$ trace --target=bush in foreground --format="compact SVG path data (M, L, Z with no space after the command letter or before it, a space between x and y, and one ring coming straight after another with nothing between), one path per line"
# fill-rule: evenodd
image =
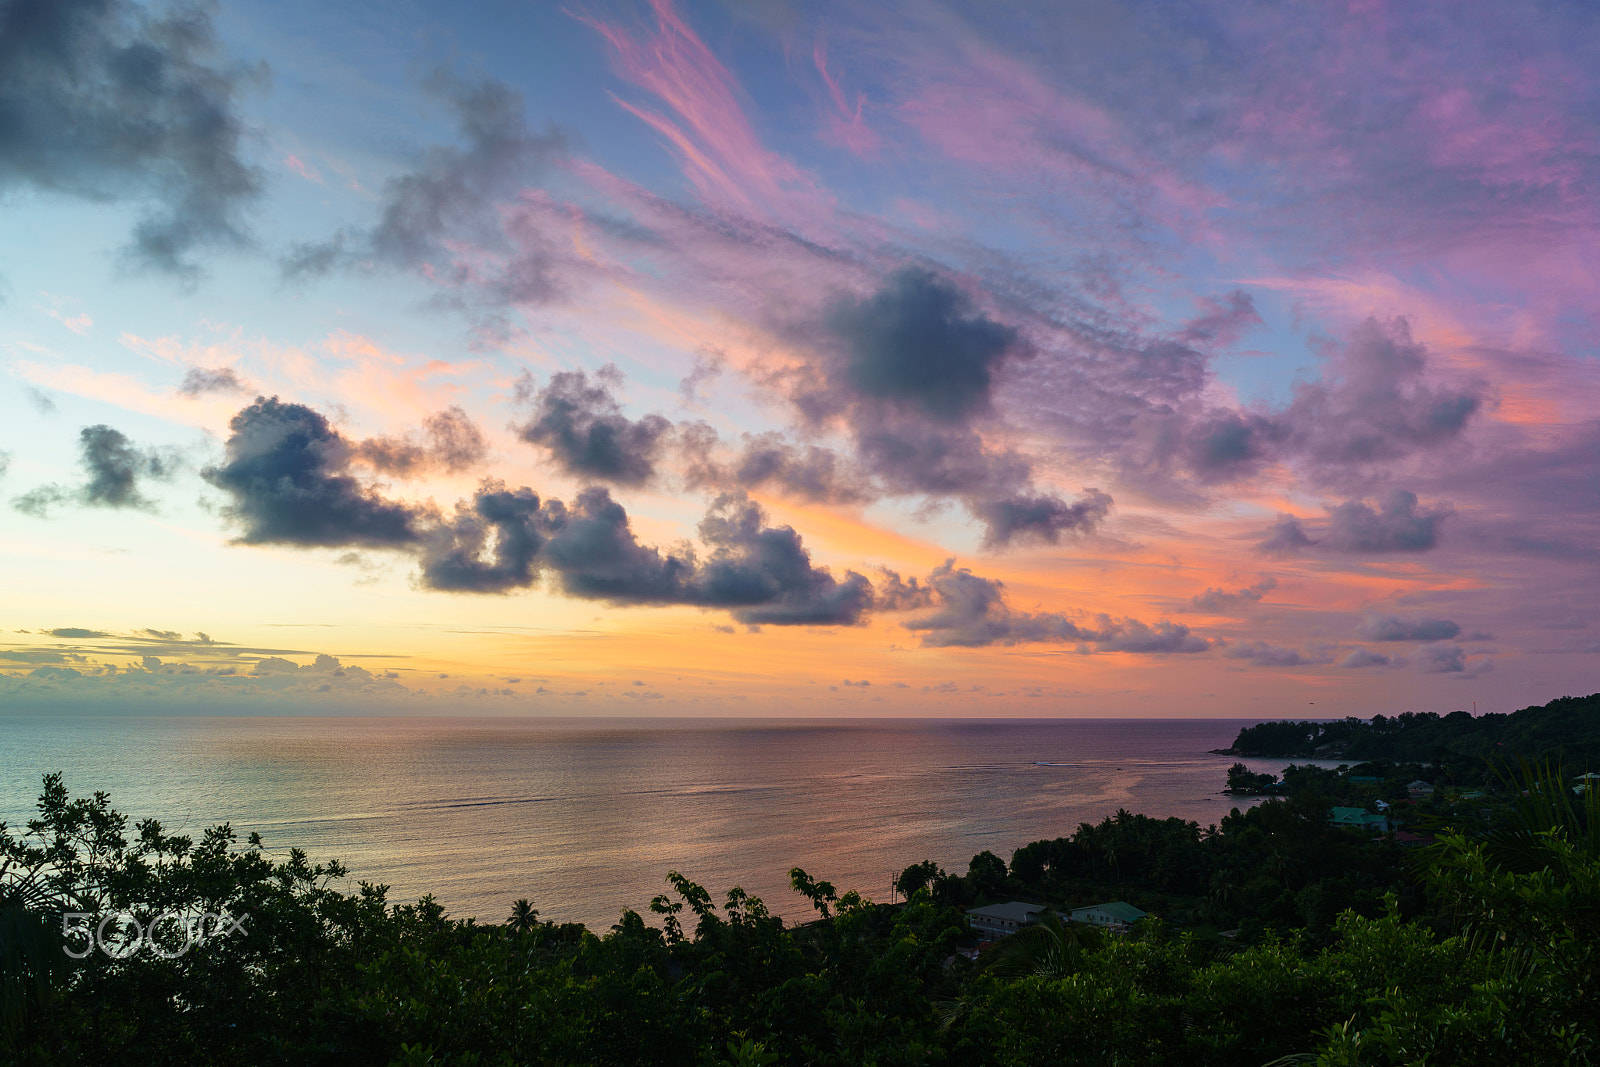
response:
M1592 1063L1599 1035L1600 827L1594 793L1579 802L1536 782L1488 833L1447 833L1416 867L1417 891L1428 907L1406 920L1392 895L1382 915L1343 914L1324 937L1268 930L1247 945L1145 922L1127 937L1085 938L1056 922L972 963L955 953L970 931L930 864L904 906L882 907L795 870L792 883L818 910L815 922L791 927L737 888L716 904L709 891L675 874L650 907L656 926L630 910L605 934L544 921L523 901L504 926L451 919L433 899L391 905L382 886L335 889L345 871L296 852L274 859L253 834L243 845L226 825L191 841L146 820L131 831L103 794L72 800L58 776L46 777L37 817L19 835L0 825L0 1052L7 1061L44 1064L886 1064L1262 1064L1276 1060L1333 1065ZM996 872L981 856L974 869L1001 888L1040 861L1031 845ZM84 914L112 953L63 933L61 915Z

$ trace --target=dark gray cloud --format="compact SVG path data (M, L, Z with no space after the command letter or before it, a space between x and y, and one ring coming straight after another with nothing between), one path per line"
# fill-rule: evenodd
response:
M1441 524L1454 512L1447 506L1420 507L1415 494L1405 490L1394 490L1376 508L1360 500L1350 500L1328 508L1328 522L1316 538L1309 535L1301 519L1282 513L1263 540L1255 546L1258 552L1271 555L1293 555L1315 546L1338 552L1354 554L1378 554L1427 551L1437 546Z
M1188 627L1163 620L1153 626L1134 619L1114 619L1105 615L1098 616L1094 627L1081 626L1062 613L1019 613L1005 601L1003 582L975 575L968 568L956 568L952 559L931 572L927 582L936 606L932 613L902 622L902 626L921 635L921 644L931 647L980 647L998 644L1045 643L1094 645L1102 650L1150 654L1196 653L1213 647L1209 640L1192 634Z
M668 552L638 542L625 509L602 487L585 488L569 506L558 500L543 501L528 488L511 491L498 482L486 482L470 502L458 504L454 516L428 530L421 553L420 580L425 587L458 592L501 593L533 585L541 572L549 572L567 595L622 604L680 604L729 610L738 621L751 625L852 625L878 604L871 581L851 571L841 580L812 563L799 535L790 526L769 527L759 506L738 492L723 495L712 505L697 530L709 553L702 559L689 544ZM903 583L894 575L885 592L895 607L913 601L921 591L916 582Z
M1383 667L1402 664L1405 660L1364 648L1356 648L1349 652L1339 663L1339 667L1350 668Z
M487 245L500 246L503 232L494 205L518 192L530 177L567 150L567 138L557 130L535 135L526 127L521 96L505 84L490 80L468 83L440 73L428 85L454 111L466 148L433 147L416 170L387 183L382 219L371 235L371 249L381 258L404 267L445 259L442 241L463 238Z
M737 621L752 625L852 625L874 606L874 589L869 581L861 575L850 571L839 581L825 568L814 567L798 533L788 526L768 527L760 507L741 493L729 493L716 500L699 527L700 538L711 550L696 582L701 604L729 607Z
M1577 423L1514 426L1502 423L1483 434L1484 446L1461 451L1454 461L1412 484L1420 491L1449 496L1466 504L1459 518L1451 519L1457 543L1481 550L1576 564L1600 564L1600 543L1595 536L1595 516L1600 514L1600 420L1589 418ZM1593 366L1578 368L1567 358L1551 354L1477 350L1473 356L1492 366L1495 380L1523 382L1541 381L1571 397L1595 395L1598 386Z
M1269 464L1289 464L1314 485L1345 491L1367 484L1382 468L1420 452L1437 449L1457 439L1487 400L1487 388L1478 382L1444 383L1430 365L1426 348L1412 338L1406 320L1368 320L1354 329L1344 343L1322 345L1323 362L1319 378L1296 385L1291 402L1278 408L1217 406L1200 401L1199 392L1209 378L1201 356L1198 375L1164 398L1147 394L1130 408L1129 397L1110 394L1102 382L1097 397L1104 412L1128 411L1123 419L1108 423L1101 411L1084 412L1078 432L1095 443L1089 450L1112 454L1127 476L1168 492L1224 484L1253 476ZM1201 316L1171 343L1179 348L1209 331L1219 340L1237 325L1249 325L1251 309L1218 305L1214 315Z
M818 364L790 384L791 399L813 424L842 416L851 434L859 470L881 494L960 499L985 526L985 546L995 548L1021 541L1058 542L1062 534L1092 531L1107 514L1111 497L1092 489L1074 503L1032 488L1032 461L1015 451L987 444L975 424L993 415L994 396L1002 370L1033 353L1020 329L993 319L951 282L922 267L908 266L891 273L871 296L837 298L808 342L818 354Z
M688 488L768 489L811 502L857 503L887 496L921 495L962 500L971 514L986 525L985 547L997 548L1024 541L1058 543L1064 535L1092 532L1105 519L1113 502L1111 496L1091 487L1073 502L1029 488L1029 462L1015 452L986 450L980 437L970 430L935 427L909 418L889 416L889 421L856 433L857 457L854 461L825 446L795 443L776 432L743 436L741 451L728 458L718 458L719 439L714 429L703 423L680 424L672 431Z
M717 453L721 439L714 427L702 421L678 423L673 440L680 464L681 475L686 488L693 490L711 489L720 490L733 485L727 465L720 460Z
M167 715L178 709L207 713L237 705L281 704L286 698L299 702L364 698L393 702L394 698L421 695L400 685L396 671L372 671L325 654L317 655L312 663L302 666L275 654L254 658L256 654L238 648L225 655L167 660L155 655L143 655L137 663L115 663L98 648L95 657L72 656L74 667L52 666L49 660L0 649L0 661L46 663L22 674L0 673L0 699L15 707L31 701L53 708L75 705L100 713L132 703L159 709Z
M420 542L419 517L411 507L384 499L348 473L355 449L321 414L305 406L262 397L232 417L224 464L203 470L205 480L231 497L225 513L240 527L239 542L251 544L274 543L307 546L409 546Z
M936 597L937 606L933 613L903 622L904 627L921 635L922 644L932 647L976 647L1038 642L1066 643L1085 640L1094 635L1080 628L1064 615L1053 613L1033 614L1015 611L1005 602L1002 582L976 575L966 568L956 568L952 559L930 573L928 583Z
M1027 460L1014 452L987 450L981 437L969 427L945 428L915 418L888 414L880 417L863 412L853 430L858 458L864 468L891 493L955 497L1020 491L1027 482L1031 469Z
M210 368L190 367L176 391L180 395L193 398L210 393L247 393L250 388L231 367Z
M72 499L71 494L58 485L51 484L38 487L12 498L11 505L18 512L36 518L46 518L52 508L65 504Z
M1241 606L1260 602L1265 595L1277 587L1277 580L1269 575L1259 579L1255 584L1230 592L1220 588L1209 588L1202 594L1194 596L1191 600L1191 605L1194 610L1215 614L1229 614Z
M420 583L427 588L456 592L502 593L532 585L537 577L538 555L548 527L539 497L526 487L510 491L498 480L485 480L470 502L458 502L453 517L428 531L420 560Z
M248 672L255 657L305 655L305 650L249 647L214 639L201 632L188 639L174 631L149 628L122 633L84 627L56 627L35 631L39 636L52 639L49 643L6 647L0 641L0 662L53 665L74 664L77 676L110 675L160 675L165 678L233 677ZM69 676L27 676L35 680Z
M455 592L502 593L532 585L541 572L549 572L567 595L622 604L681 604L730 610L737 620L753 625L848 625L859 621L876 603L871 582L852 571L840 579L813 565L800 537L790 526L768 527L761 509L741 493L725 494L714 503L698 529L708 553L702 560L689 545L667 552L638 542L625 509L601 487L585 488L569 505L488 479L449 516L385 499L353 477L349 467L362 449L339 434L322 415L303 405L261 398L232 419L224 464L202 472L208 481L231 496L228 514L242 529L239 542L332 547L394 547L417 553L420 585ZM899 604L916 594L916 583L891 583L890 596Z
M1230 345L1235 343L1250 329L1263 323L1250 294L1242 290L1234 290L1221 299L1207 297L1201 300L1201 314L1185 324L1178 338L1187 344L1212 345Z
M775 488L787 495L810 501L834 503L853 503L871 499L874 495L862 475L832 449L814 445L797 445L783 439L781 434L770 432L757 435L746 435L743 449L731 472L733 482L743 488Z
M169 454L136 448L123 433L102 424L84 428L80 433L81 462L89 478L79 491L79 498L89 506L147 508L154 505L137 490L141 477L168 478L177 470L177 460Z
M1461 627L1453 621L1419 616L1403 616L1388 614L1369 613L1360 625L1359 634L1367 640L1386 642L1411 641L1437 641L1453 639L1460 635Z
M356 456L384 473L407 476L431 469L441 469L455 474L481 464L489 449L479 427L460 406L452 406L426 418L420 434L413 433L403 437L380 437L367 439L354 446Z
M986 524L985 545L992 548L1029 540L1056 543L1064 533L1088 533L1097 527L1112 505L1111 496L1090 488L1074 503L1031 488L1031 461L1013 450L989 448L978 433L969 427L943 426L918 418L890 412L869 413L862 410L852 417L862 420L852 428L860 465L884 495L920 495L961 500L975 517Z
M543 559L559 576L563 590L571 595L620 603L686 604L729 609L737 620L751 625L851 625L873 606L873 589L865 577L849 571L842 582L812 563L797 533L790 527L767 527L760 508L741 494L727 494L714 503L698 530L711 553L701 562L688 545L669 554L637 543L625 512L602 488L592 487L579 494L571 509L553 511Z
M0 187L27 187L99 200L127 200L149 205L124 253L136 265L188 277L198 273L191 253L206 246L244 244L247 239L240 211L260 190L260 177L240 154L245 127L237 111L236 95L252 74L219 63L211 7L198 4L172 4L153 9L123 0L9 0L0 6Z
M1292 515L1284 513L1279 515L1278 519L1269 530L1265 538L1255 546L1256 551L1267 555L1282 556L1297 554L1315 543L1306 533L1300 519Z
M87 480L71 490L55 484L38 487L12 500L15 510L37 517L45 517L51 507L72 503L86 506L153 510L155 504L140 491L140 482L145 479L170 479L179 468L182 461L169 450L139 448L120 431L103 424L82 428L79 437L79 461Z
M1291 429L1291 448L1315 465L1335 470L1398 459L1418 449L1440 445L1456 437L1482 405L1481 387L1456 389L1428 382L1426 347L1412 339L1407 321L1399 318L1385 323L1369 318L1332 354L1320 380L1298 386L1293 400L1281 418Z
M701 401L700 390L717 379L724 369L725 357L715 350L704 349L697 352L694 365L689 373L679 383L679 394L685 404L694 404Z
M1109 495L1091 488L1073 502L1031 488L1031 462L1012 450L990 448L971 426L939 424L918 410L908 411L838 391L852 421L854 459L823 445L796 442L777 432L744 435L736 451L725 448L715 429L702 421L674 424L658 414L629 419L613 392L623 380L614 366L608 366L592 377L582 370L555 374L542 389L525 378L517 394L534 407L529 420L516 428L522 439L548 450L564 470L576 476L624 485L643 484L658 476L665 456L676 453L686 488L722 491L763 489L814 502L857 503L885 497L914 495L959 500L986 526L985 546L996 548L1023 541L1058 543L1064 535L1090 532L1104 520L1113 501Z
M1422 552L1434 548L1438 541L1439 527L1452 511L1446 507L1419 509L1416 494L1403 490L1394 490L1377 510L1360 501L1347 501L1329 510L1329 529L1324 539L1328 547L1341 552L1360 553Z
M1089 487L1078 500L1070 504L1051 494L1023 495L994 500L975 499L968 504L975 515L986 523L985 546L993 548L1024 540L1033 540L1056 544L1064 533L1088 532L1098 526L1109 512L1113 502L1111 496Z
M50 395L37 387L29 386L25 391L30 404L43 416L52 416L58 413L58 406Z
M633 604L688 603L696 569L694 554L687 545L679 551L666 553L638 542L625 509L603 487L591 487L580 492L569 509L557 501L548 502L550 534L543 560L558 574L562 589L571 596Z
M1276 667L1330 664L1332 657L1324 651L1306 652L1257 640L1250 640L1233 644L1222 653L1229 658L1247 660L1258 666Z
M875 588L875 606L880 610L893 612L920 609L931 606L935 594L931 585L920 581L915 576L904 580L899 573L887 568L881 568L879 581Z
M505 84L490 80L468 82L440 72L425 85L453 112L464 145L430 148L412 169L385 184L380 219L368 230L344 230L326 240L295 247L281 265L287 279L314 277L338 268L378 264L397 270L425 270L432 281L452 290L471 283L484 289L479 298L498 303L543 302L560 290L553 262L533 233L515 233L517 251L502 262L487 281L478 267L463 262L449 246L460 242L497 253L512 252L505 217L496 209L530 183L567 150L567 136L554 129L536 135L526 125L522 96Z
M0 649L0 661L29 664L59 664L82 661L84 657L78 655L38 649Z
M478 426L459 405L453 405L424 419L423 433L427 451L435 464L450 472L464 471L482 462L487 453L487 444Z
M1458 644L1432 644L1420 647L1412 658L1417 668L1424 673L1453 674L1466 672L1468 668L1466 653Z
M1093 639L1101 650L1156 654L1187 654L1207 651L1213 645L1208 639L1197 636L1185 625L1162 620L1152 626L1135 619L1114 620L1104 615L1098 617L1100 628Z
M351 465L363 458L363 444L350 442L314 409L263 397L232 418L224 463L201 472L206 480L231 497L225 513L241 530L238 542L330 547L392 547L415 554L422 587L452 592L501 593L529 587L546 574L566 595L621 604L674 604L726 610L745 625L854 625L874 610L899 611L935 607L933 614L905 623L931 645L1084 640L1108 650L1164 653L1201 651L1210 645L1181 625L1100 618L1097 629L1083 630L1062 615L1014 613L1000 597L1001 585L948 563L922 583L885 570L879 586L852 570L840 577L814 564L799 534L790 526L769 526L761 508L741 491L722 493L697 528L704 555L688 542L668 550L639 543L625 509L603 487L589 486L568 504L490 479L446 516L432 507L390 501L352 475ZM1090 496L1087 511L1109 503Z
M1291 435L1285 423L1258 414L1246 412L1213 412L1187 426L1182 443L1182 454L1189 468L1200 481L1208 484L1238 480L1254 474L1263 463L1273 458Z
M530 419L516 429L523 440L547 449L565 471L580 477L598 479L625 485L643 484L655 474L657 458L673 425L661 415L649 414L635 421L626 417L609 389L620 382L620 374L609 364L592 381L584 370L556 373L546 386L531 395L534 410Z
M996 371L1006 359L1024 351L1018 331L979 312L965 293L922 267L904 267L890 275L880 289L867 298L840 297L826 315L826 328L843 350L835 387L846 385L857 394L914 410L939 422L952 423L989 410Z

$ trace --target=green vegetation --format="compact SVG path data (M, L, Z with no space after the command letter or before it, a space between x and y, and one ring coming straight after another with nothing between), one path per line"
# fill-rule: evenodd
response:
M1322 758L1416 766L1428 779L1460 784L1485 784L1492 780L1489 761L1510 762L1520 759L1577 766L1600 766L1600 693L1581 698L1567 697L1507 714L1494 713L1475 716L1461 710L1443 716L1430 712L1324 722L1280 721L1245 727L1225 754L1252 758Z
M1227 792L1238 794L1255 794L1270 791L1278 782L1278 776L1266 773L1252 773L1244 763L1235 763L1227 770Z
M1288 767L1278 796L1209 827L1124 812L1003 858L981 852L960 876L917 862L898 879L906 902L880 905L795 869L790 880L817 918L789 925L737 888L721 899L674 872L646 918L629 910L605 933L542 921L530 900L515 901L503 925L451 919L433 899L391 905L382 886L335 889L345 871L292 851L283 859L219 826L195 842L147 821L130 828L105 795L72 799L57 775L46 777L38 815L20 834L0 824L0 1062L39 1064L567 1064L798 1065L1269 1064L1591 1064L1597 1057L1600 1019L1600 790L1574 791L1565 772L1528 769L1478 800L1438 794L1412 810L1437 836L1432 846L1406 849L1391 836L1329 824L1330 800L1342 791L1382 789L1342 773ZM1052 906L1056 912L969 960L966 907L1016 899ZM1070 907L1123 899L1157 915L1117 934L1062 920ZM110 954L63 933L62 914L83 912L99 923ZM211 915L242 923L242 931L215 920L189 940L179 919ZM124 956L136 921L152 943Z

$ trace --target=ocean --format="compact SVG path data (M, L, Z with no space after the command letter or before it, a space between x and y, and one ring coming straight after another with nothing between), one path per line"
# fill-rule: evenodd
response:
M876 900L888 900L893 877L908 864L931 858L955 874L985 848L1006 859L1023 843L1069 834L1120 809L1215 824L1237 802L1219 795L1230 759L1208 751L1227 747L1247 720L737 720L309 718L0 718L0 818L16 831L33 813L42 774L60 770L73 796L105 791L130 821L153 815L169 830L194 835L227 821L244 837L257 830L275 856L302 847L313 861L341 860L352 872L345 889L364 881L388 884L393 903L431 893L455 916L502 922L516 898L528 897L544 918L605 930L629 907L644 914L672 869L707 887L718 901L737 884L787 918L806 918L810 908L787 885L792 866ZM1245 761L1255 770L1279 771L1282 761Z

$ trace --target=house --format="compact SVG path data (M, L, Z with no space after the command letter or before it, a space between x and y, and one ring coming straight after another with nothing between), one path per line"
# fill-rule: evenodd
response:
M974 932L981 938L995 939L1013 934L1019 930L1038 921L1039 916L1050 909L1045 906L1016 901L971 909L967 911L968 920Z
M1383 778L1376 776L1363 776L1351 775L1346 777L1347 782L1353 785L1368 785L1377 786L1382 784Z
M1419 780L1408 783L1407 788L1409 795L1413 798L1421 798L1430 796L1434 793L1434 788L1430 782Z
M1390 829L1389 821L1384 815L1371 813L1362 808L1350 807L1333 807L1330 812L1329 824L1368 830L1382 833Z
M1071 910L1068 917L1071 921L1111 927L1127 926L1147 916L1147 913L1125 902L1118 901Z

